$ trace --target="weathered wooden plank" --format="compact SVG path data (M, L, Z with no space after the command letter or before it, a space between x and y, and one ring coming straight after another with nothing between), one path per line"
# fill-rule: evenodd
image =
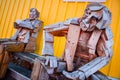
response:
M5 50L9 52L22 52L24 49L25 44L22 42L18 42L8 41L10 42L1 43L5 46Z
M32 71L31 78L31 80L38 80L39 75L40 63L38 59L36 57L34 64Z
M29 80L31 79L23 75L11 68L8 68L7 75L12 76L14 79L19 80Z
M45 26L44 29L45 30L48 32L52 32L57 31L66 30L70 27L64 25L63 22L61 22L59 23L54 24L47 26Z
M64 22L60 22L50 25L44 27L45 30L49 30L57 27L64 24L62 23Z
M86 76L85 78L84 72L79 71L75 71L71 73L65 71L61 72L68 78L74 80L85 80Z
M3 50L0 54L0 79L2 79L4 75L3 74L4 71L1 71L2 66L3 68L3 63L4 55L5 55Z
M70 27L66 26L62 25L64 26L54 28L49 30L48 32L54 32L64 30L66 30Z
M8 65L10 61L10 59L9 55L7 51L5 51L2 63L0 69L0 80L2 77L3 79L5 75L7 70Z
M106 27L105 32L106 36L108 40L111 39L112 39L113 35L113 34L110 27Z
M54 49L53 51L53 43L49 42L45 42L43 46L42 55L48 55L46 54L53 55L54 51L53 53Z
M2 38L4 39L0 39L0 44L6 42L8 42L10 40L6 38Z
M105 42L105 43L107 47L108 48L112 47L113 44L113 40L111 39Z
M27 53L15 52L17 53L12 53L12 55L20 58L23 60L27 61L31 63L34 63L36 57L37 58L38 58L43 61L44 59L45 61L45 58L34 53Z
M95 54L95 51L97 43L102 32L102 30L94 30L88 42L88 45L87 45L90 49L89 48L89 53L94 54Z
M0 66L1 66L4 55L3 53L4 53L3 51L0 55Z
M49 76L46 70L42 65L43 64L41 64L39 76L38 80L49 80Z
M97 48L97 52L98 56L108 56L106 54L108 53L105 52L106 48L102 39L101 38L98 42Z
M94 59L94 60L89 63L88 63L85 65L81 67L77 70L70 73L65 71L63 71L63 73L66 77L71 79L75 79L75 80L79 78L80 80L83 79L84 80L85 76L87 78L91 75L97 71L102 67L107 64L107 63L109 59L109 58L104 57L104 58L99 57L99 58Z
M32 37L30 37L28 42L24 50L24 52L30 53L35 51L36 47L36 38Z
M66 62L60 62L62 61L58 62L57 72L61 72L66 69Z
M80 68L78 69L82 71L83 71L86 77L88 77L92 74L94 73L101 68L107 64L109 60L109 58L104 57L103 59L102 57L99 61L99 58L97 58L89 63Z
M89 55L88 54L80 53L76 53L76 56L83 59L89 60Z
M46 70L39 59L36 58L34 64L31 76L31 80L48 80L49 77Z
M98 71L95 73L93 74L95 75L101 80L110 80L106 75L99 71Z
M3 47L4 46L0 45L0 55L3 51Z
M67 40L65 48L65 57L67 64L67 69L68 71L72 71L73 69L73 61L76 49L79 36L80 32L80 27L76 25L70 25L69 28L68 33Z
M83 70L86 71L100 62L104 59L103 57L99 57L97 58L96 58L91 61L83 66L80 67L79 70Z
M92 80L100 80L96 75L92 74L91 77Z
M22 59L23 60L27 61L31 63L34 63L34 59L30 57L30 54L28 53L13 53L13 55ZM27 54L27 55L26 56L26 54Z

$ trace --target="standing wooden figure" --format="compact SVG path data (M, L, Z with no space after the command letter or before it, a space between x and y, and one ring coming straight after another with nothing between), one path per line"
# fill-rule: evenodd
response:
M31 8L30 11L29 18L24 20L16 20L18 21L14 22L14 26L17 30L13 37L9 39L0 39L0 79L2 79L5 75L7 68L7 66L10 60L9 55L10 52L34 52L34 51L36 48L36 39L39 31L43 24L43 22L39 20L38 21L39 14L38 10L34 8Z

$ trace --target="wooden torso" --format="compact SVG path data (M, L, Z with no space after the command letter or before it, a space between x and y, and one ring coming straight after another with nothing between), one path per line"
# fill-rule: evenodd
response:
M75 55L74 60L75 64L76 62L76 68L78 66L79 67L89 62L90 61L91 61L90 55L89 51L88 42L92 35L93 31L81 31L80 34L77 46ZM92 58L93 59L96 57ZM95 54L95 56L96 56L96 55Z

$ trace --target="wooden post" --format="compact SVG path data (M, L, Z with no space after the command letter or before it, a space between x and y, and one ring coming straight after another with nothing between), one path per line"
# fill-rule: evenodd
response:
M10 59L9 55L7 51L5 51L2 62L0 68L0 79L4 78L4 77L6 73L7 68L10 61Z
M67 39L65 50L65 59L67 63L67 69L68 71L72 71L73 69L73 61L76 49L79 36L80 32L80 26L74 25L70 25L69 27Z
M35 59L35 60L32 72L31 76L31 80L38 80L39 74L39 72L40 64L38 59Z
M48 80L49 77L46 70L45 69L43 65L42 65L40 60L36 58L34 64L31 76L31 80Z

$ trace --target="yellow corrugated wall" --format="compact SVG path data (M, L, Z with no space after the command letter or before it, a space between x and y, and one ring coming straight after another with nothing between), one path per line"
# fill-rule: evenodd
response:
M88 3L86 2L63 2L63 0L0 0L0 38L8 38L12 36L16 30L13 27L13 22L18 19L24 19L28 17L30 8L34 7L38 9L40 12L40 19L44 21L44 25L47 25L62 21L66 20L68 18L77 17L81 17L85 8ZM111 25L114 36L114 40L113 53L114 53L113 57L111 61L107 66L102 69L101 70L106 74L112 77L120 78L120 42L120 0L107 0L104 4L111 10L112 14L112 23ZM55 50L55 56L56 56L60 57L63 52L64 47L65 43L65 39L64 37L62 38L55 37L55 42L54 46ZM39 38L38 36L37 43L38 47L36 51L36 53L41 54L43 40L42 35L42 28L39 34Z

